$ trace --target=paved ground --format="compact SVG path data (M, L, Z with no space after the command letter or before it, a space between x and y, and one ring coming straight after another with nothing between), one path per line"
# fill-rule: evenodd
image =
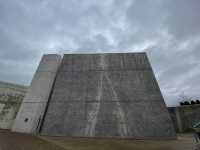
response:
M132 140L102 139L81 138L77 138L49 137L41 137L44 139L48 141L50 141L69 150L191 150L193 149L195 144L194 142L193 135L189 134L183 134L185 135L180 135L178 136L178 140Z
M66 150L52 143L46 141L34 136L26 134L13 133L6 130L0 130L0 150Z
M0 150L95 150L131 150L192 150L194 147L194 140L192 135L190 134L183 134L178 136L178 140L132 140L102 139L104 138L99 139L95 138L96 139L86 138L75 138L53 137L47 137L43 136L37 137L32 135L15 133L10 132L6 130L0 130Z

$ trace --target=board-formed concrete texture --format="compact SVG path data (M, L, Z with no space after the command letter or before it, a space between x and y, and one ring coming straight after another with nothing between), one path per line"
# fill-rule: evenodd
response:
M166 138L168 139L176 137L172 122L162 96L158 85L147 57L145 53L110 53L106 54L65 54L60 67L58 71L55 83L46 113L41 131L41 134L46 135L61 136L84 137L107 137L130 138L143 139L162 138Z
M25 86L20 85L11 83L4 82L0 82L0 129L10 129L12 126L14 120L15 120L17 113L19 109L24 96L27 90L27 87Z
M44 55L36 72L31 83L29 90L25 97L18 113L16 119L12 128L13 131L23 132L30 133L37 133L38 129L40 126L45 110L49 97L55 78L57 71L62 59L60 55L51 54L49 55Z

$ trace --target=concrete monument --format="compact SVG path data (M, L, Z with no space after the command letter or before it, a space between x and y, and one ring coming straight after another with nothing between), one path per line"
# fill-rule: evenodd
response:
M55 83L52 89L50 96L46 96L50 93L46 92L45 106L48 98L49 100L40 129L41 134L45 135L60 136L85 137L106 137L129 138L141 139L170 138L174 138L176 137L172 122L165 104L161 93L150 64L145 53L113 53L111 54L66 54L63 58L55 79ZM19 126L29 114L24 113L24 117L20 120L20 116L17 121ZM47 88L51 89L52 84L45 84L41 91ZM38 92L32 94L30 97L36 96L37 98ZM34 115L38 120L39 114L35 113ZM36 88L41 84L41 82L37 82ZM27 109L35 108L35 106L31 106ZM36 99L31 99L35 103ZM25 101L29 99L26 97Z

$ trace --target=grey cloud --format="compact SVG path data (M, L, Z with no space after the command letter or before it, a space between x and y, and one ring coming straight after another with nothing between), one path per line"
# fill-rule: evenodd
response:
M200 69L199 71L200 63L200 62L198 58L200 56L198 52L197 51L199 44L199 43L195 44L192 39L186 46L179 49L180 45L182 45L185 43L182 41L179 43L177 42L173 44L166 47L161 47L163 46L157 47L153 47L148 53L160 85L164 95L169 102L171 102L167 104L173 105L177 104L177 99L182 92L183 94L183 92L189 96L196 98L199 98L199 81L196 77L200 75ZM170 100L169 97L173 97L173 100Z
M168 14L168 19L166 23L168 27L170 33L174 35L176 39L179 38L190 38L195 36L199 36L200 32L199 28L200 22L200 17L198 12L200 9L200 1L193 0L187 1L189 0L178 0L174 1L169 1L167 5L166 6L169 11Z
M113 52L130 52L139 51L146 49L165 99L168 105L174 105L178 103L178 95L183 91L188 95L196 98L199 96L198 92L200 89L198 77L200 73L199 69L200 45L199 13L200 7L199 1L195 0L171 0L167 1L157 0L127 0L122 2L121 0L108 0L104 2L88 0L84 1L72 0L67 1L63 0L56 1L44 0L37 0L31 1L23 0L19 1L15 0L0 1L0 80L5 80L28 85L43 53L58 53Z

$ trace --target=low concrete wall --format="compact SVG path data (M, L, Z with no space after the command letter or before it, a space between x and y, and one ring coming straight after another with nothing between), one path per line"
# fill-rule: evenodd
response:
M48 100L54 81L57 71L61 61L61 56L59 55L52 54L48 55L44 55L36 72L34 76L31 84L29 90L24 99L21 107L17 115L16 119L12 128L13 131L23 132L30 133L36 133L39 128L39 126L43 117Z
M16 115L20 107L22 101L27 90L27 87L25 86L18 85L4 82L0 82L0 128L3 129L10 129L12 126L13 122L16 117Z
M168 108L170 115L173 121L174 126L177 132L183 132L187 131L191 128L192 128L193 125L199 122L200 122L200 104L196 104L194 105L187 105L183 106L175 107Z

